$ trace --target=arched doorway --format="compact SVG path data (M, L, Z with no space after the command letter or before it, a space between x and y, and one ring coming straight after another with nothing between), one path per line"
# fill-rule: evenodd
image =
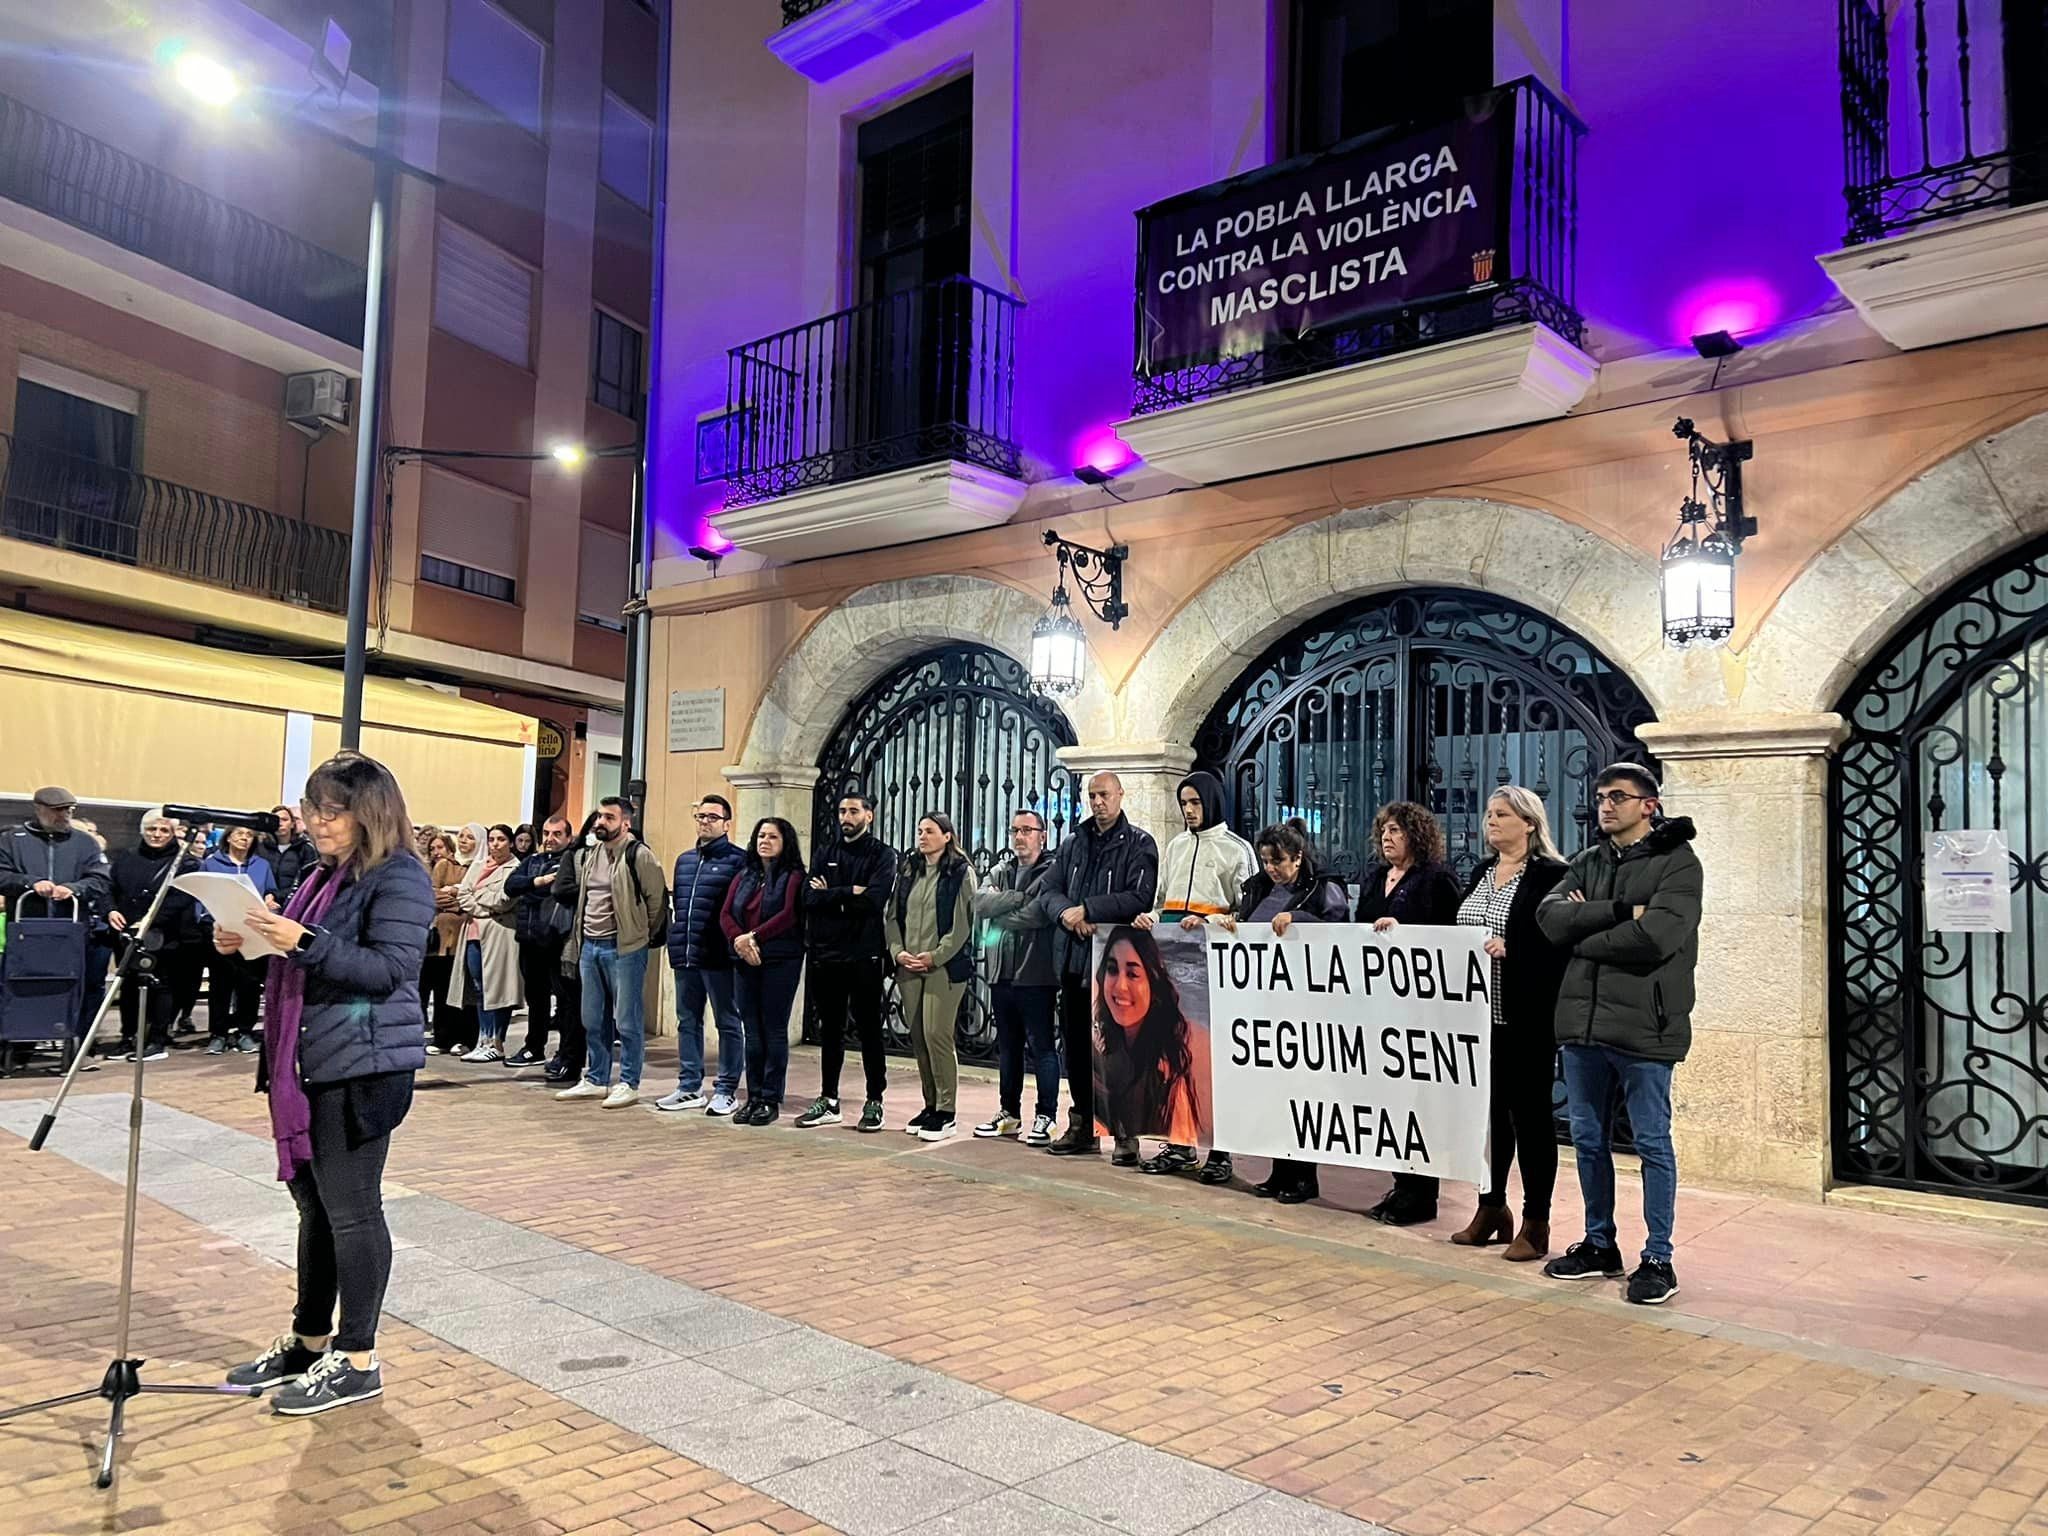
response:
M1075 745L1074 731L1057 706L1031 693L1028 671L1014 659L986 646L958 642L926 651L898 665L870 686L844 713L821 752L811 834L813 848L837 838L837 802L849 791L865 792L877 802L876 835L904 854L913 848L916 820L930 809L947 812L981 875L1007 850L1009 818L1020 807L1040 811L1055 845L1073 817L1077 794L1071 773L1057 760L1058 747ZM962 1060L993 1061L994 1040L986 977L981 976L963 1001L959 1035ZM884 1026L892 1049L908 1053L909 1045L892 989ZM805 1036L816 1039L816 1020L807 1014Z
M1832 765L1831 1021L1834 1172L1838 1179L2048 1205L2048 541L2043 539L1975 573L1929 604L1872 661L1839 705L1851 733ZM1921 872L1933 833L1998 829L2009 848L2010 933L1929 931Z
M1600 768L1615 760L1649 761L1633 732L1655 714L1636 684L1584 640L1532 608L1481 591L1423 588L1378 594L1323 615L1272 646L1215 705L1194 741L1198 762L1223 778L1237 829L1248 838L1267 823L1300 815L1338 871L1353 882L1373 856L1367 844L1376 807L1404 797L1426 804L1444 823L1452 861L1462 877L1487 855L1481 829L1486 798L1500 784L1521 783L1544 798L1559 845L1568 856L1584 846L1592 828L1590 784Z

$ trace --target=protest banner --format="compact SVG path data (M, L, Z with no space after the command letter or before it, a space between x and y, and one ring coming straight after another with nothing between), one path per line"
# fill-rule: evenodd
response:
M1208 930L1207 1013L1215 1028L1210 1060L1215 1147L1237 1153L1400 1171L1483 1183L1486 1177L1492 977L1483 928L1404 926L1380 934L1362 925L1299 925L1283 937L1246 928L1234 935Z

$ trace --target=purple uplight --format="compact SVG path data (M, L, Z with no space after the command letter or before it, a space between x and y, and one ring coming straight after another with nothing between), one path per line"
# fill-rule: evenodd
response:
M1755 276L1715 278L1689 289L1675 304L1672 320L1677 340L1684 342L1695 336L1723 330L1737 337L1769 328L1780 317L1781 299L1771 286Z
M1137 462L1137 454L1109 427L1098 427L1084 434L1076 443L1074 461L1077 465L1089 467L1106 474L1118 474Z

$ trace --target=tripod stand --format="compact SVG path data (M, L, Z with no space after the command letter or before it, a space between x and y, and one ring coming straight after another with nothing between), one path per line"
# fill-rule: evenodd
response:
M142 1394L257 1397L263 1389L225 1385L148 1385L140 1379L143 1360L129 1356L139 1171L143 1120L145 1059L149 1052L146 1006L141 1012L133 1056L115 1355L96 1387L0 1411L0 1422L99 1397L110 1402L109 1424L95 1482L99 1489L111 1488L127 1401ZM182 854L170 856L144 917L130 931L130 940L93 1020L83 1035L55 1100L40 1121L29 1143L31 1151L41 1151L107 1016L130 983L146 987L164 984L154 970L154 957L148 940L184 857L197 854L204 836L195 830Z

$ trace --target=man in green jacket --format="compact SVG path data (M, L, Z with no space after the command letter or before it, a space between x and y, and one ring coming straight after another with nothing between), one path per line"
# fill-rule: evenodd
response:
M1601 771L1594 791L1602 840L1582 851L1538 909L1538 923L1549 941L1571 952L1555 1014L1585 1214L1585 1238L1544 1268L1553 1279L1617 1278L1625 1270L1616 1231L1612 1129L1617 1092L1626 1105L1633 1140L1641 1162L1647 1241L1640 1266L1628 1277L1627 1300L1657 1306L1678 1292L1672 1240L1678 1171L1670 1133L1672 1070L1688 1052L1704 880L1690 819L1660 817L1660 787L1647 768L1620 762Z
M554 1095L559 1100L598 1098L604 1108L628 1107L636 1103L644 1064L644 981L649 952L665 945L669 895L662 863L633 833L633 805L619 796L603 797L590 846L566 851L550 890L574 914L565 942L565 957L574 956L581 987L581 1013L586 1036L586 1063L582 1081ZM613 1036L620 1041L619 1081L611 1083Z

